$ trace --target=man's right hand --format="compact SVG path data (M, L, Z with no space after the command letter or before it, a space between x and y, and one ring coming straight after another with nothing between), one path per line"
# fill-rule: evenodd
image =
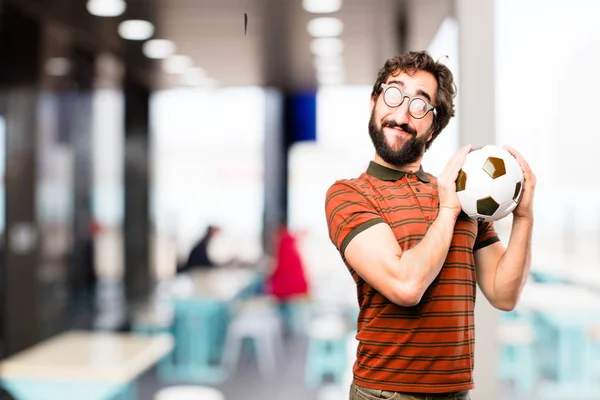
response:
M470 144L462 147L456 152L448 162L438 178L438 190L440 203L439 206L440 212L445 211L451 212L456 219L461 211L461 206L456 191L456 181L458 174L464 163L467 155L471 151L472 147Z

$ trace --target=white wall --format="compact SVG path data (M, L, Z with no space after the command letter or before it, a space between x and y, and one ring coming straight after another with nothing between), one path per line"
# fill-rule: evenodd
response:
M600 88L597 69L600 58L600 25L597 20L600 10L600 3L593 0L575 0L571 2L534 0L504 0L495 2L495 44L496 58L495 71L497 130L498 143L509 143L521 151L533 168L538 180L535 205L536 225L534 263L561 262L566 259L577 262L600 262L600 252L594 250L600 238L600 180L595 170L600 134L595 115L600 106L600 98L597 94Z
M215 256L222 262L235 255L251 259L260 256L260 235L262 227L263 197L263 163L264 93L262 89L250 87L239 87L214 90L188 89L177 89L159 92L152 98L151 105L152 140L151 144L153 184L151 191L151 211L156 230L162 238L158 241L174 243L179 257L185 258L195 241L199 239L208 224L216 224L222 228L224 242Z

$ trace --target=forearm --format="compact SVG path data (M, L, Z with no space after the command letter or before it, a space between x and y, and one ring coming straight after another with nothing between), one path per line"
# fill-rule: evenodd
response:
M515 306L528 276L531 264L533 220L532 218L520 218L514 220L508 245L506 250L499 263L494 280L494 291L495 297L499 303L507 305L509 309Z
M456 221L456 217L453 212L448 212L442 209L422 240L414 247L404 252L398 261L397 271L399 280L411 288L413 299L415 304L419 302L423 294L439 273L446 259L453 236Z

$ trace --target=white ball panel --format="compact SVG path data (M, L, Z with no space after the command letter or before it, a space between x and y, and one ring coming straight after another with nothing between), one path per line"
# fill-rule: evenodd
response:
M490 156L500 158L506 158L507 155L512 157L508 151L503 148L499 146L493 145L487 145L482 148L482 149L484 153L488 156Z
M512 200L510 200L505 203L500 205L500 206L496 212L494 213L493 217L496 221L505 217L512 212L517 205L517 203Z
M480 214L474 213L470 213L472 214L467 214L469 218L470 218L477 221L480 216L478 215Z
M490 193L492 197L498 204L502 204L512 199L514 194L517 182L515 181L513 176L504 175L499 178L495 179L491 187Z
M515 181L519 181L523 179L523 174L519 164L517 160L511 155L507 151L508 155L505 159L505 165L506 171L508 176L512 176Z
M481 167L483 163L487 157L483 152L477 150L473 150L467 155L464 163L462 169L466 171L467 170L474 170Z
M457 193L458 195L459 200L462 209L467 215L472 214L477 212L476 201L470 194L468 191L462 191Z
M470 192L473 198L477 199L484 198L490 196L491 190L491 186L493 181L490 177L481 167L484 164L469 165L469 169L463 169L467 175L466 184L466 191Z

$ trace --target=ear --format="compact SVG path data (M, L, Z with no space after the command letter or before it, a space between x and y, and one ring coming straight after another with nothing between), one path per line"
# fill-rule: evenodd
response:
M428 137L426 141L427 142L428 142L432 139L433 135L433 127L432 127L428 135Z
M375 99L373 95L371 97L369 109L369 115L372 114L373 111L375 106Z

